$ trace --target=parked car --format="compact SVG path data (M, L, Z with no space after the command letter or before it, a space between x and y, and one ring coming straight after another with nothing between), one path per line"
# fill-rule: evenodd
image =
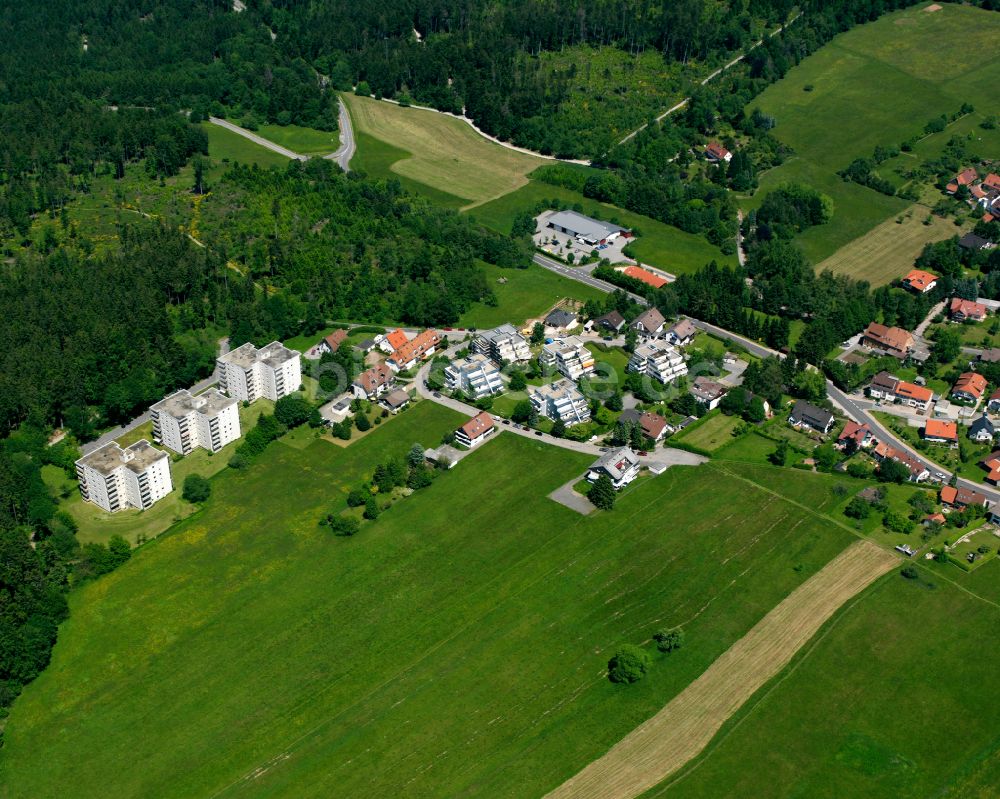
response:
M543 436L543 432L541 431L535 431L535 435L540 437Z

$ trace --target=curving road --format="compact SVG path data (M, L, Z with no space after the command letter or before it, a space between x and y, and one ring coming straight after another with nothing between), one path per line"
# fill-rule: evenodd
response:
M308 156L294 152L233 123L221 118L215 117L208 117L211 123L222 127L272 151L291 159L302 161L308 160Z
M334 160L345 172L349 172L349 163L356 150L356 144L351 119L343 99L338 98L339 106L339 127L341 144L336 152L324 156L325 159Z

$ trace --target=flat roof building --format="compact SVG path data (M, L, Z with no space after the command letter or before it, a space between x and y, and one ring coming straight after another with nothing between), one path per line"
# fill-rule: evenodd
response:
M499 368L486 356L480 353L475 353L463 359L451 362L445 369L444 373L445 383L449 389L462 391L471 398L476 399L501 393L504 387Z
M627 367L627 371L645 375L655 379L661 383L668 384L689 372L680 352L672 346L663 341L652 339L636 347L629 360Z
M505 323L491 330L477 332L470 347L473 351L487 356L498 364L523 362L531 360L531 353L527 340L510 323Z
M150 407L154 441L180 454L188 454L197 446L214 453L241 436L238 401L213 388L199 395L193 395L186 389L178 391Z
M588 401L570 380L564 379L550 384L529 387L529 397L536 411L541 415L554 420L560 420L567 426L584 423L590 420L590 410Z
M567 210L553 213L547 220L548 226L559 232L572 236L586 244L595 245L614 241L619 235L630 232L626 229L614 224L597 220L574 211Z
M274 341L259 349L249 342L217 358L220 390L240 401L253 402L262 397L275 401L298 390L301 383L301 353L286 347L280 342Z
M75 464L80 489L83 499L100 507L107 512L115 512L129 508L146 509L172 491L172 485L168 453L153 447L147 440L143 439L124 449L114 442L105 445L80 458Z
M544 369L556 369L560 374L576 382L580 377L593 373L596 361L595 357L579 338L572 336L545 344L539 357L539 362Z

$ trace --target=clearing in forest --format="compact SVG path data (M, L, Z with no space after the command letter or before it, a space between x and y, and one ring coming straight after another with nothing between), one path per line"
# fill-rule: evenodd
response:
M548 795L552 799L590 797L597 799L631 799L650 789L701 752L719 729L754 693L778 673L798 651L842 605L899 562L895 556L868 541L859 541L844 551L782 601L716 661L703 674L649 720L642 724L606 753Z
M351 94L344 94L355 130L401 151L396 160L386 163L380 157L378 167L367 162L365 138L358 136L358 152L351 166L382 178L387 171L435 189L464 199L467 208L500 196L527 184L527 174L547 161L489 142L461 120L432 111L405 107Z

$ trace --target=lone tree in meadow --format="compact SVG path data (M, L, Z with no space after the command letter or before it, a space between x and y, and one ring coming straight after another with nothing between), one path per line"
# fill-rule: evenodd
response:
M587 495L591 503L600 509L609 510L613 508L615 501L616 495L614 487L608 475L602 474L590 488Z
M629 644L622 644L608 663L608 678L615 683L635 683L644 676L649 666L650 659L648 654L640 647Z
M680 648L683 644L684 634L682 630L678 629L657 632L653 637L659 651L666 653L670 653Z
M186 477L184 482L182 495L185 500L192 503L200 503L206 501L209 497L211 493L211 485L205 477L197 474L193 474Z

